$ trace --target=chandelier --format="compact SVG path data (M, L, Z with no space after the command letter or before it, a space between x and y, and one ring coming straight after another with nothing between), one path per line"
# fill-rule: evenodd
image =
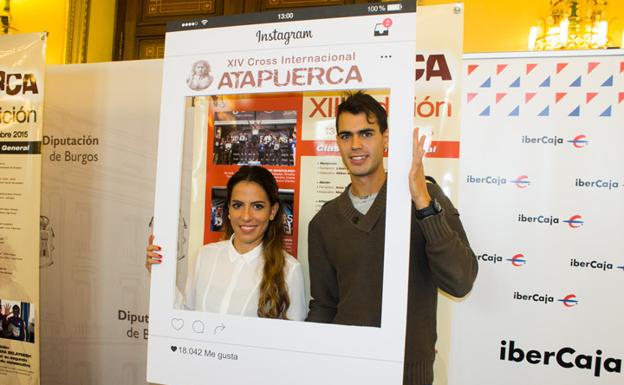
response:
M532 51L576 49L597 49L608 48L612 42L609 40L608 31L609 26L605 16L608 0L584 0L582 7L579 0L550 0L550 15L540 20L539 24L530 29L528 49Z

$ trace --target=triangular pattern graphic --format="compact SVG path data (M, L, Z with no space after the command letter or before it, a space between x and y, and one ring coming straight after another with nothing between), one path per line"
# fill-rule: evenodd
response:
M588 63L588 74L589 74L601 63L597 62L592 62Z
M551 80L550 76L548 77L541 83L539 87L550 87L550 78Z
M514 110L509 114L510 118L512 116L517 116L515 117L519 116L520 110L520 106L516 106Z
M549 116L549 106L547 106L543 111L538 114L538 116L544 117Z
M467 103L469 103L479 94L477 93L468 93L467 96Z
M496 74L498 75L507 68L508 65L506 64L499 64L498 66L497 64Z
M525 93L525 104L529 102L536 94L537 93Z
M580 106L578 106L567 116L575 117L579 117L580 115Z
M559 92L555 94L555 103L558 103L561 99L567 95L567 93L563 92Z
M468 75L471 75L474 71L475 70L480 66L478 65L468 65Z
M484 88L490 88L491 86L491 78L489 78L479 87Z
M573 81L570 85L570 87L581 87L582 83L582 78L580 75L578 78Z
M624 92L620 92L618 96L618 104L622 102L624 99Z
M610 117L612 114L612 108L610 105L606 110L602 112L600 116L603 117Z
M490 106L487 106L489 107L485 107L487 108L483 110L480 114L480 116L490 116Z
M496 103L499 103L501 99L502 100L507 94L508 93L497 93L496 96Z
M613 76L611 76L600 86L605 87L612 87L613 85Z
M516 88L520 87L521 83L521 78L519 77L509 86L512 88Z
M556 73L558 74L564 69L567 67L568 63L558 63L556 68Z
M526 73L527 75L531 72L537 67L537 64L527 64L526 67Z
M586 103L588 103L595 98L598 94L597 92L589 92L587 93L586 94Z

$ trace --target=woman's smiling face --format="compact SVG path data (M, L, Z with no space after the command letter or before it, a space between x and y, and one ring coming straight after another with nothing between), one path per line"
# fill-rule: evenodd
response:
M255 182L241 181L234 186L228 206L228 215L234 234L234 246L239 253L245 253L251 250L260 244L268 227L269 221L274 219L278 209L278 203L271 206L267 194L261 186Z

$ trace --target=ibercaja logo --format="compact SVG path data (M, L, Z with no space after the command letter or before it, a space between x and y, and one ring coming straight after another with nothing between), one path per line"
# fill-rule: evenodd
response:
M186 82L187 85L191 90L198 91L204 90L209 87L212 83L214 79L211 73L211 67L208 61L204 60L198 60L192 64L189 74L187 77Z
M574 228L575 229L579 228L585 224L581 215L576 214L572 216L568 219L562 222L567 223L570 228Z
M518 291L514 291L513 299L519 301L537 303L549 305L558 302L562 304L566 308L571 308L576 306L579 304L579 300L575 294L571 293L564 296L555 300L556 297L547 293L532 293L526 294Z
M609 178L590 179L576 178L575 181L574 186L578 188L586 189L607 190L618 190L622 187L622 183L616 180Z
M489 185L499 187L508 185L512 185L520 189L523 189L529 186L532 183L527 175L521 175L517 177L513 178L508 178L501 176L496 176L492 175L486 176L479 176L470 174L466 176L466 184L476 184Z
M579 302L576 295L574 294L569 294L557 300L562 303L564 306L568 308L575 307Z
M502 340L500 344L499 357L500 361L505 361L519 363L527 363L533 365L558 366L563 369L588 370L595 377L599 377L605 373L617 373L621 374L622 360L621 358L610 357L603 352L603 349L596 349L594 353L578 352L574 348L565 346L558 349L531 349L519 347L514 340Z
M589 143L589 140L588 140L586 135L581 134L576 136L572 139L567 142L571 143L574 148L578 148L578 149L586 147Z
M489 263L494 264L505 261L509 262L514 267L520 267L526 264L527 260L524 254L519 253L512 256L508 258L504 258L504 257L495 253L489 254L491 253L483 253L476 256L479 262Z
M546 135L542 136L536 136L522 135L520 140L522 145L539 145L548 146L557 149L563 148L563 144L566 142L570 144L573 148L580 149L585 147L589 145L589 141L586 135L582 134L578 134L570 139L566 140L564 138L557 136L550 136Z
M606 260L595 259L584 257L575 257L570 260L569 267L576 269L581 269L586 271L607 272L617 271L618 268L624 271L624 265L618 266L615 262L611 262Z
M527 260L525 256L524 255L519 253L510 258L506 259L511 263L511 265L515 267L519 267L525 265Z
M517 221L521 223L526 223L540 225L548 225L552 226L561 223L565 223L569 228L576 229L582 227L585 223L582 216L578 214L573 215L566 219L561 219L557 217L546 215L528 215L523 213L519 213L517 219Z

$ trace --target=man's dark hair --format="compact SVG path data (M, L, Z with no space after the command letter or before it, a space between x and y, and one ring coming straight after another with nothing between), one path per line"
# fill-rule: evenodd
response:
M350 94L338 107L336 117L336 129L338 133L338 120L341 113L346 112L356 115L361 113L365 113L367 117L367 121L372 124L372 117L375 117L380 128L381 133L384 133L387 128L387 112L380 103L371 96L361 91Z

